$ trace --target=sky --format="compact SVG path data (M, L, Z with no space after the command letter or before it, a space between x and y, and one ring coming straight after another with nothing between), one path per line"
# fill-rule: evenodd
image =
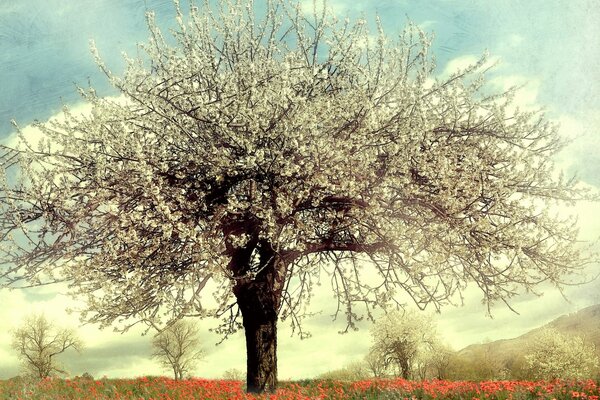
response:
M561 134L575 140L558 157L556 165L569 175L576 174L584 185L600 190L600 11L595 0L498 0L493 2L469 0L439 0L426 2L415 0L330 0L327 5L341 17L374 19L378 14L388 35L399 33L408 18L435 36L433 48L440 76L476 60L486 50L499 65L489 74L490 83L500 88L524 84L516 99L523 108L545 106L548 117L561 124ZM23 128L36 120L45 121L59 112L63 104L80 107L76 86L91 83L101 95L116 95L95 64L89 50L89 40L94 39L106 64L117 73L123 66L121 51L135 54L136 44L148 38L144 16L145 10L154 10L160 27L173 26L174 9L171 0L92 0L76 1L52 0L0 0L0 141L8 141L15 134L9 120L14 119ZM80 323L77 315L66 311L77 307L77 300L67 297L60 286L48 286L29 290L0 290L0 380L19 373L18 359L10 347L10 330L16 328L31 313L43 313L58 326L74 328L86 344L82 354L71 352L63 356L63 363L72 376L88 372L95 376L122 377L167 374L151 357L150 337L142 334L144 329L133 329L125 334ZM529 295L516 298L512 303L518 315L503 306L494 307L489 318L476 290L468 290L462 307L447 306L435 315L440 335L457 350L469 344L517 336L557 317L600 302L600 284L597 280L585 285L566 288L567 301L557 290L548 287L541 298ZM311 307L316 314L304 323L313 337L301 341L283 324L279 327L278 350L280 379L309 378L362 358L370 346L369 324L361 324L359 331L340 335L345 326L344 320L332 321L335 304L327 289L317 293ZM245 351L242 333L215 347L220 338L208 330L216 325L214 321L204 320L200 324L206 355L194 373L198 376L217 378L230 369L245 370ZM581 241L594 241L600 236L600 205L583 202L566 211L579 215ZM591 265L588 270L589 274L600 273L600 265ZM313 2L304 0L306 8Z

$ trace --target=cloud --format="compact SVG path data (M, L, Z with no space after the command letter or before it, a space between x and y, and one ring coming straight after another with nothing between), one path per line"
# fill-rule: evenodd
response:
M465 307L444 307L437 318L439 330L443 338L449 342L456 351L470 344L494 340L511 338L519 336L534 328L547 323L561 315L572 312L598 302L591 297L577 298L576 293L588 290L594 285L567 289L566 293L571 302L565 300L559 292L550 286L546 287L541 297L524 293L512 299L510 303L517 313L512 311L502 303L493 306L491 316L486 316L486 307L481 301L481 295L478 289L471 285L465 293Z
M433 20L427 20L420 22L417 24L420 29L427 32L428 31L433 29L433 27L435 27L438 22L439 21Z
M569 115L565 114L559 115L556 119L560 127L560 132L562 137L570 141L562 152L558 155L557 159L558 167L569 176L576 176L585 183L592 185L600 190L600 110L595 111L581 112L576 115ZM554 110L554 114L559 113Z
M95 377L100 377L104 376L111 377L129 376L160 375L164 373L156 361L151 359L152 349L149 336L136 335L120 335L109 341L104 340L102 343L95 343L91 346L87 346L80 355L69 360L72 374L80 375L87 371Z
M12 339L11 331L15 328L15 321L20 321L23 311L27 306L27 302L23 293L18 291L0 290L0 304L3 304L0 308L0 321L2 321L3 329L0 330L0 360L3 360L0 364L0 379L11 377L18 373L19 369L19 362L15 353L10 346Z
M505 42L504 42L507 46L512 48L521 46L524 42L525 38L521 35L515 33L508 35Z
M24 127L20 128L23 138L31 147L35 149L44 136L43 132L33 124L29 124ZM69 105L65 106L71 115L75 117L88 116L92 114L93 107L92 104L84 101L80 101ZM13 131L8 135L0 139L0 143L10 147L16 148L21 145L19 135ZM121 105L126 105L129 101L125 95L121 95L117 96L105 96L104 99L111 102ZM64 112L59 112L51 116L43 123L62 123L66 120Z
M538 97L541 83L540 79L521 75L514 74L510 75L498 75L488 81L490 85L499 92L506 91L512 88L518 88L513 101L512 108L518 107L522 110L536 110L540 108L540 104L538 102Z
M443 70L437 76L442 79L447 78L453 74L466 70L466 69L475 65L482 59L482 55L466 54L451 58L446 64ZM502 66L501 59L497 56L488 56L485 62L480 68L479 71L484 71L491 68L495 72L499 72Z
M32 124L19 128L22 134L22 138L33 148L37 148L38 143L43 139L44 135L40 129ZM9 147L18 148L21 146L21 141L19 135L14 131L0 140L1 143ZM74 115L88 115L91 111L91 105L86 103L78 103L69 108ZM54 121L55 122L64 122L65 118L63 113L59 113L52 116L48 119L48 122Z
M463 55L449 60L441 74L441 76L447 76L465 69L477 63L477 61L481 58L473 55Z

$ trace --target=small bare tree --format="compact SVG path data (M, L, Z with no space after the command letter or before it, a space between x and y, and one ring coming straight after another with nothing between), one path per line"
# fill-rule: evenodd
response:
M42 379L59 374L66 374L66 371L57 363L56 356L63 353L68 349L72 348L80 352L83 346L81 341L73 330L67 329L58 330L47 319L44 315L38 314L30 317L24 322L22 326L13 332L13 338L12 347L16 350L25 370L30 374L38 378Z
M386 376L388 372L385 363L385 357L377 351L371 350L364 356L364 361L371 375L376 378L381 378Z
M448 378L450 366L456 353L448 344L437 340L429 349L428 362L429 368L433 378L442 379L446 379Z
M424 343L421 350L416 356L413 362L413 378L417 378L421 380L430 379L446 379L448 375L450 365L455 354L448 344L444 342L438 337L433 337L431 341Z
M200 342L199 333L197 325L185 320L179 320L168 328L158 333L153 339L152 344L155 350L153 354L154 358L158 359L163 366L168 369L172 369L176 380L182 380L184 375L190 373L194 368L198 360L203 357L204 352L200 347Z
M222 376L222 379L227 380L231 380L240 381L244 380L245 376L244 372L239 369L235 368L232 368L225 371Z

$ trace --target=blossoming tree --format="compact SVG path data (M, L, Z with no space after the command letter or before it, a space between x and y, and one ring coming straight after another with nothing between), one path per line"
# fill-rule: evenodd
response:
M550 201L575 199L578 195L571 184L554 177L551 158L561 146L555 128L538 112L515 111L511 106L512 91L490 97L483 88L484 60L445 79L436 79L428 50L431 38L410 25L395 39L388 38L380 27L370 34L366 22L337 21L322 10L307 15L287 0L271 0L262 18L257 17L251 2L224 1L216 8L209 4L183 12L176 1L178 29L165 39L149 14L150 37L137 58L128 58L123 76L112 73L94 50L98 64L121 95L115 98L100 98L91 87L80 91L91 107L90 115L78 115L65 108L63 120L37 125L43 136L37 145L25 140L0 154L5 172L0 200L3 274L8 284L27 279L33 284L55 280L69 282L74 295L87 298L89 321L126 328L137 321L154 325L188 316L220 316L223 334L244 328L247 346L247 381L250 392L276 388L276 321L287 320L305 336L299 323L314 284L322 272L327 274L349 328L353 328L362 305L368 316L375 305L401 303L405 293L420 307L439 306L474 282L488 303L507 300L522 288L530 290L543 281L559 285L562 277L580 267L583 259L573 244L577 232L572 222L549 213Z
M531 339L525 357L526 364L533 378L548 380L562 378L581 379L594 377L599 372L600 361L594 344L585 342L580 336L565 335L553 328L546 328Z
M420 314L414 311L406 310L402 313L396 311L388 313L376 321L372 328L373 345L370 351L380 356L387 370L394 370L405 379L410 379L419 375L419 364L427 351L437 345L439 341L436 327L431 315ZM419 376L422 380L424 377Z

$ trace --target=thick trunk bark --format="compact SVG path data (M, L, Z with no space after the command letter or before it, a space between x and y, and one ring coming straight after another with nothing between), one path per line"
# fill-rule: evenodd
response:
M251 393L261 393L267 391L275 391L277 384L277 357L276 353L277 339L276 325L277 321L278 302L275 295L264 282L253 281L245 285L238 285L235 292L242 315L245 332L247 356L247 391Z
M277 358L276 351L277 345L276 320L265 324L245 323L244 322L247 352L247 391L251 393L261 393L265 391L274 392L277 386Z
M233 290L242 315L245 332L247 355L247 391L251 393L261 393L267 391L275 392L277 385L277 331L276 327L281 300L285 270L285 265L271 247L263 243L259 250L260 258L258 273L254 276L242 277L236 281Z

